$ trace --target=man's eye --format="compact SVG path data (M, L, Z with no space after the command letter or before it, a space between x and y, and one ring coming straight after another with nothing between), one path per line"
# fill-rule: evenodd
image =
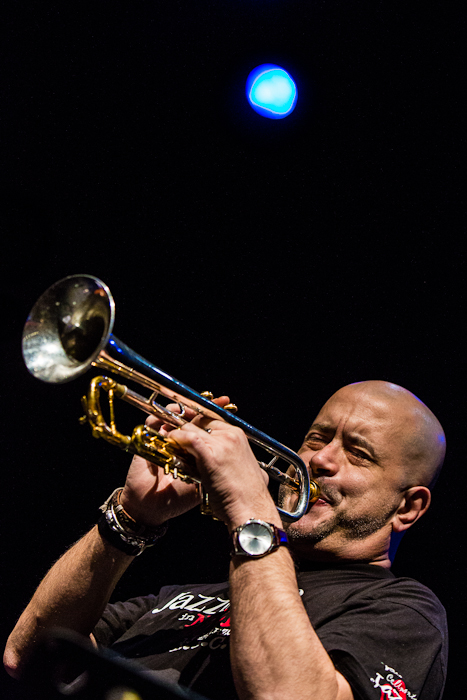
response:
M360 460L365 460L369 461L371 460L370 456L366 453L362 452L359 450L350 450L350 453Z
M318 443L322 444L326 442L326 441L323 436L321 436L317 434L314 434L307 436L306 443L309 444L314 444Z

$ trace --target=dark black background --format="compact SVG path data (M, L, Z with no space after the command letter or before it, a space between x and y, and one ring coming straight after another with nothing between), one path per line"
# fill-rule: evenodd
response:
M239 0L143 2L15 3L4 15L1 44L4 78L2 84L2 320L4 327L2 517L3 640L51 562L95 522L97 506L124 480L128 459L77 425L84 379L61 387L43 385L27 375L20 352L21 327L34 300L54 281L74 272L97 275L109 285L117 304L115 333L139 353L194 388L230 394L245 419L295 449L321 403L342 384L369 378L387 379L407 387L429 405L445 426L449 454L430 512L403 541L394 568L431 586L447 608L451 629L451 664L445 698L455 698L463 672L465 525L463 499L466 483L462 438L464 430L465 220L463 169L465 150L462 67L465 15L460 3ZM161 584L223 577L227 565L224 527L193 512L174 522L165 541L136 561L116 591L118 597L151 591ZM246 104L243 88L249 71L263 62L279 63L295 77L300 95L295 112L287 119L274 121L257 116ZM15 691L5 675L7 697Z

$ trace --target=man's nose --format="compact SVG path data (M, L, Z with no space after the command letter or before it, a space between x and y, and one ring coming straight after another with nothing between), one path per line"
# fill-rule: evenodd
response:
M314 453L310 461L310 468L314 474L319 475L324 473L330 475L337 473L339 469L339 448L336 442L332 441Z

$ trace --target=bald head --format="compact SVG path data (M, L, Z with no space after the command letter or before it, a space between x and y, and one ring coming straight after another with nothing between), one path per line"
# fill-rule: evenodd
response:
M408 485L422 485L432 488L435 483L444 460L446 444L443 428L437 418L428 407L413 394L406 389L393 383L380 380L372 380L355 383L344 387L337 392L349 392L359 394L376 402L381 402L381 406L392 411L400 417L402 428L398 437L401 442L401 454L408 480Z

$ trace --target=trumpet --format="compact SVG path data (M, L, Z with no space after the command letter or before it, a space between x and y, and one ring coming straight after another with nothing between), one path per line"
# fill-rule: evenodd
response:
M109 288L98 278L88 275L72 275L58 281L43 293L32 308L24 326L22 342L23 359L30 374L44 382L58 384L70 381L82 375L92 367L99 368L116 376L119 381L104 375L94 377L82 402L84 411L82 422L89 423L94 437L101 437L127 451L141 456L164 469L165 473L198 484L203 494L192 456L146 424L136 426L131 435L125 435L117 429L115 417L115 399L121 399L172 426L179 427L187 422L185 417L187 409L199 416L224 421L243 430L251 443L264 449L272 458L267 462L257 460L259 467L280 484L281 505L287 503L288 508L275 504L282 519L289 522L298 520L319 497L319 486L310 480L306 466L296 453L252 426L235 415L236 407L233 403L222 408L215 403L210 392L198 393L137 354L112 334L115 316L115 303ZM135 382L151 392L146 398L120 381ZM180 412L173 411L155 400L160 396L179 405ZM105 419L101 405L101 392L107 393L109 421ZM208 511L208 494L203 493L204 508ZM282 470L276 464L280 459L286 464Z

